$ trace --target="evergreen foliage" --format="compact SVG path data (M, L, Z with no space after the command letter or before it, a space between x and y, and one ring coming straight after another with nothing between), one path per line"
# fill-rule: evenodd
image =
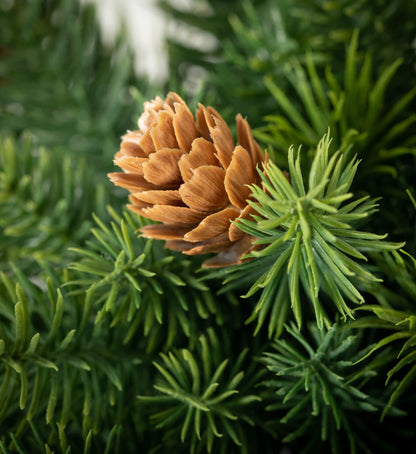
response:
M110 48L103 45L94 7L74 1L0 1L0 453L250 453L303 452L307 453L394 452L400 442L415 446L416 322L416 196L414 178L416 165L415 2L403 0L281 0L193 0L190 10L179 10L176 2L164 0L161 6L171 19L212 35L217 45L202 51L171 37L168 44L171 74L163 91L134 75L132 52L124 32ZM255 135L269 156L259 184L252 186L249 202L256 214L235 220L236 226L257 239L243 264L217 270L200 270L204 258L168 251L161 241L140 238L138 231L147 221L122 208L127 200L106 180L122 133L135 127L141 102L175 89L192 103L210 104L228 120L240 112L256 128ZM196 67L205 68L198 92L189 88Z
M365 370L358 374L351 366L360 353L358 348L361 341L348 330L337 325L322 329L312 324L308 333L303 334L293 325L285 329L291 337L276 340L273 345L273 351L264 353L262 360L275 377L263 383L272 394L267 410L275 412L281 423L288 425L284 441L291 442L300 438L306 446L303 452L312 452L322 448L328 442L333 452L343 452L343 446L349 444L349 452L374 452L370 447L379 442L379 449L385 449L385 438L376 441L366 425L364 427L360 418L365 417L366 421L371 421L371 416L363 416L367 412L380 412L384 402L379 398L369 397L363 390L363 379L358 386L351 383L371 375L371 371ZM371 445L367 446L369 440Z
M51 449L66 452L69 446L78 451L82 445L87 453L93 434L98 434L96 448L113 443L99 430L103 427L110 429L127 417L138 425L142 424L139 413L129 415L123 412L128 408L128 387L137 380L132 373L145 358L125 348L121 334L112 332L107 322L94 326L91 317L94 296L92 291L75 297L62 290L59 277L49 266L44 266L45 280L32 283L17 267L13 266L14 277L9 277L2 273L0 297L1 319L0 341L1 355L1 440L13 450L15 439L27 446L27 440L33 440L33 446L25 447L30 453L40 440L45 440Z
M63 263L64 257L68 255L68 245L82 243L89 234L91 211L94 209L102 213L106 196L103 185L97 183L96 176L88 172L85 159L73 160L63 149L49 150L36 144L34 137L27 133L17 140L10 137L0 138L0 228L0 266L3 268L9 260L21 263L24 268L33 263L33 258Z
M413 154L416 140L414 133L415 114L403 114L414 99L416 92L414 87L393 105L386 102L389 95L391 83L403 62L400 58L395 60L375 78L373 59L368 51L363 57L358 54L358 33L354 33L346 51L345 62L345 71L342 84L336 79L331 66L327 66L325 80L321 81L310 53L306 54L306 70L296 59L287 64L286 76L299 98L298 108L294 107L293 102L273 81L271 77L266 77L265 82L283 114L267 116L268 124L264 129L264 135L259 131L258 136L278 150L284 151L281 159L285 159L287 148L293 144L305 144L314 148L329 126L334 141L345 153L353 142L355 152L361 157L365 154L365 168L362 176L374 172L388 172L396 176L398 172L391 163L403 154Z
M79 278L69 282L84 291L94 291L95 301L101 308L97 314L98 323L107 312L112 316L111 326L115 325L121 320L129 323L129 327L124 342L127 343L139 329L148 340L148 349L153 350L161 345L172 346L176 336L182 333L193 339L197 334L197 320L204 320L215 315L218 324L222 321L224 309L217 305L209 288L193 275L190 260L167 251L160 242L148 241L143 238L137 238L137 231L142 225L137 215L125 212L122 218L109 208L113 220L111 229L95 216L98 228L91 229L95 240L87 242L87 248L73 250L78 253L77 261L73 262L69 267L79 272Z
M416 366L416 356L415 347L416 343L415 315L416 287L415 282L416 262L411 256L411 263L396 252L390 256L377 257L380 271L395 284L399 284L396 292L379 285L374 286L370 291L380 303L379 305L365 305L359 310L368 311L373 315L363 316L353 322L351 326L365 328L379 328L383 334L380 340L359 360L361 361L368 357L375 357L374 364L378 363L378 367L386 363L391 368L387 371L386 384L396 382L384 411L383 416L399 397L415 382Z
M243 349L236 359L224 358L224 351L213 329L209 328L207 334L200 336L198 345L194 348L195 352L185 349L161 355L161 361L153 363L161 375L156 379L154 387L160 394L152 396L138 396L140 400L154 407L150 417L157 429L165 429L165 437L174 439L169 444L173 447L178 443L178 422L181 428L180 437L182 444L188 436L190 452L201 452L205 451L212 452L215 445L215 452L229 452L234 449L229 443L239 446L242 452L249 452L248 447L253 444L253 440L248 439L246 425L254 426L255 422L250 414L250 406L261 400L257 395L248 393L259 380L259 373L255 374L255 369L253 363L250 371L240 370L248 355L248 349ZM250 436L254 437L254 432L249 431ZM169 443L167 439L163 443Z
M357 51L359 33L355 33L347 49L345 57L345 69L342 81L336 79L330 65L326 67L325 77L321 80L310 53L306 54L306 69L296 59L287 65L286 75L295 92L290 99L271 77L265 77L265 84L276 101L282 114L266 116L267 125L258 130L256 136L270 146L274 152L273 156L276 162L286 165L288 147L292 145L306 145L306 152L312 153L321 137L329 126L334 145L350 158L354 152L362 160L354 187L376 195L385 197L386 211L383 224L389 221L391 231L399 238L409 234L410 225L405 227L400 222L400 212L396 210L406 204L411 211L410 199L405 195L405 190L412 186L416 144L415 122L416 118L414 112L416 90L414 88L398 97L394 102L390 101L394 81L400 73L403 66L403 60L395 60L384 69L379 75L375 76L373 58L369 51L362 58ZM390 184L380 187L378 183L379 178L392 181Z

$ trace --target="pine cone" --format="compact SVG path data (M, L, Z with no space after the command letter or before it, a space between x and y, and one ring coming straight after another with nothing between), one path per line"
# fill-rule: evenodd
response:
M159 98L144 104L145 110L138 122L139 130L128 132L122 139L120 151L116 153L114 163L125 171L108 174L113 183L131 191L129 208L147 218L162 223L144 226L141 230L142 235L149 238L166 240L166 247L191 255L217 253L214 257L203 263L207 267L219 267L239 263L242 256L251 249L253 238L240 230L230 222L238 217L248 218L254 210L246 203L251 194L248 185L261 183L255 166L264 164L266 157L254 139L249 125L240 115L236 116L238 140L237 147L226 123L213 108L200 105L196 113L196 121L183 100L176 93L169 93L165 101Z

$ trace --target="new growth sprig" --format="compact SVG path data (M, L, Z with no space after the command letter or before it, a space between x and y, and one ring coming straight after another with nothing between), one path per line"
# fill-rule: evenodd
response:
M335 310L345 317L353 317L351 305L363 303L364 298L360 292L360 286L364 283L378 280L361 264L367 261L366 253L396 249L404 245L385 241L386 235L380 235L356 229L377 209L375 201L366 196L350 201L354 195L349 192L359 162L355 158L346 163L340 151L331 155L329 133L320 141L307 176L301 169L301 154L290 147L288 155L290 182L282 170L272 162L268 163L262 176L262 186L252 185L253 201L248 201L258 214L251 219L238 219L236 225L243 231L257 238L254 243L258 247L247 256L255 261L241 267L228 278L228 282L237 280L251 270L254 274L258 268L260 276L244 297L249 297L262 290L251 319L258 319L257 332L269 313L269 336L280 333L288 305L292 308L297 324L301 327L303 307L307 300L312 304L317 322L320 327L329 322L328 309Z

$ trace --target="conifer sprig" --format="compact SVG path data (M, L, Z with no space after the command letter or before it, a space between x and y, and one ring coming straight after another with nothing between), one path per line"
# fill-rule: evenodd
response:
M352 317L350 303L357 304L363 303L364 299L359 289L363 283L377 281L376 277L363 267L358 261L367 261L366 253L375 251L394 250L404 245L383 241L387 235L380 235L354 229L376 210L375 202L365 197L346 203L354 195L348 192L357 169L358 161L353 159L346 163L339 151L330 157L329 147L330 139L327 134L318 145L308 176L304 176L301 169L300 154L296 156L292 147L288 154L290 181L274 163L269 163L262 175L263 187L252 186L252 194L255 201L250 203L259 215L253 216L254 220L238 219L235 224L242 230L258 238L255 242L261 249L253 251L248 255L258 261L255 265L248 263L247 267L255 267L262 273L244 297L249 297L262 289L261 295L253 313L252 319L258 318L257 331L261 327L267 312L271 312L269 335L280 332L283 318L273 317L281 310L277 307L286 304L284 300L288 298L298 325L301 326L303 304L308 299L312 304L318 325L322 327L329 319L323 304L324 299L331 302L342 316ZM242 266L228 280L235 280L248 271ZM277 289L284 294L276 298ZM286 290L279 290L283 285Z
M360 31L361 48L371 51L373 62L373 70L377 73L396 59L403 58L404 64L395 83L394 91L412 88L411 80L416 56L412 44L415 36L413 18L416 12L415 4L404 0L395 0L394 4L386 0L375 3L370 0L333 0L329 3L321 1L292 0L278 3L274 0L245 0L232 5L232 10L227 3L219 3L214 0L205 0L202 4L209 8L195 8L190 14L182 15L174 2L163 1L170 4L168 11L181 24L197 25L206 32L214 32L218 42L213 51L197 52L191 49L192 42L180 42L174 36L169 43L171 72L186 78L186 69L201 66L210 70L206 76L205 93L225 116L234 114L232 110L250 112L252 125L260 125L265 115L277 113L265 84L259 82L266 76L272 78L276 85L288 95L291 100L298 101L285 72L291 63L291 59L296 58L301 64L305 63L305 50L312 50L311 56L317 68L321 82L325 79L323 73L326 65L331 65L335 82L342 82L345 65L342 56L356 29ZM212 62L215 62L215 70L211 69Z
M134 111L133 100L128 94L129 85L134 82L132 52L125 35L120 37L110 50L102 43L100 30L94 6L77 1L47 0L41 4L25 0L19 3L1 3L0 27L2 31L2 65L0 91L0 106L2 118L0 129L3 134L16 136L29 129L40 144L49 147L65 146L68 151L91 158L94 165L103 169L107 162L96 157L107 154L109 158L116 143L116 137L124 130L124 126ZM148 84L140 83L143 90Z
M21 433L15 432L11 432L0 438L0 447L2 454L8 454L34 452L42 452L46 454L53 454L57 451L54 448L56 445L62 454L71 454L71 452L81 452L84 454L92 454L98 450L106 454L110 453L119 454L123 452L120 446L120 442L122 431L122 426L115 424L109 431L105 440L100 443L95 443L97 437L91 428L84 439L71 442L65 439L65 433L58 427L52 429L52 434L45 436L41 433L43 428L38 424L34 424L31 420L28 423L29 429L24 433L24 437L21 437ZM63 443L58 447L57 441L61 436Z
M411 312L407 312L376 306L368 306L361 308L366 310L371 311L376 315L374 320L366 318L357 321L355 327L367 327L379 324L388 329L391 333L384 337L372 347L370 351L363 356L360 360L361 361L374 354L379 353L382 355L390 348L394 348L395 355L397 360L396 364L387 372L386 386L398 377L397 382L383 411L382 418L386 415L388 411L397 400L401 396L416 382L416 311Z
M322 450L322 443L328 443L332 452L346 452L345 443L349 445L349 453L370 452L366 443L371 442L371 446L375 446L371 435L356 422L362 420L363 412L379 414L384 404L383 400L370 397L358 386L352 384L356 372L352 366L355 360L360 357L360 339L342 326L334 325L328 329L319 328L314 324L309 325L309 333L301 333L292 322L291 326L286 326L287 336L274 342L272 351L264 353L262 360L275 377L262 383L270 393L271 402L267 408L285 425L285 443L300 439L305 446L305 451L312 452L318 447ZM373 375L370 370L360 375L361 378ZM369 415L367 421L377 422L377 418ZM404 415L399 410L393 410L392 415ZM379 440L380 446L384 443Z
M0 273L0 441L13 452L21 446L23 452L37 452L38 440L45 440L53 452L104 452L107 446L110 452L118 452L121 431L132 426L142 434L146 429L146 423L135 399L131 398L132 388L136 394L149 388L153 372L151 363L154 357L146 354L143 344L139 338L133 350L123 342L127 328L120 323L120 330L112 330L106 321L94 324L95 314L93 290L72 296L62 284L69 281L68 272L63 273L63 280L48 264L42 264L44 280L40 276L34 284L15 265L13 276ZM152 443L150 439L141 445L147 453Z
M111 227L94 215L97 226L91 230L94 236L88 243L88 248L72 248L79 258L69 266L78 273L71 282L75 287L74 292L89 290L94 291L96 305L101 306L96 322L100 321L106 314L110 315L112 327L121 321L128 322L129 326L125 338L126 344L139 329L148 339L148 349L152 349L164 342L170 346L178 334L183 333L189 338L195 335L197 319L206 319L210 316L216 317L220 324L222 310L215 304L213 296L206 285L199 281L192 273L192 262L188 259L164 249L163 244L159 241L148 240L141 237L137 238L137 230L144 225L138 215L125 211L121 217L110 207L109 212L112 218Z
M101 398L105 389L109 402L115 403L117 393L121 396L122 384L119 373L119 365L115 364L113 355L110 350L104 351L99 348L100 336L100 329L91 330L90 320L93 297L92 291L77 298L70 298L55 286L56 276L50 271L46 280L35 285L17 268L13 267L15 276L11 278L4 273L0 275L0 422L2 429L0 440L4 439L4 434L11 432L21 439L29 428L28 424L32 422L40 428L42 423L41 434L55 438L54 442L65 453L67 446L66 432L74 429L73 414L78 414L79 419L76 424L82 436L87 437L90 430L97 431L105 418ZM72 401L75 383L83 389L82 397L75 405ZM112 348L118 343L115 338Z
M252 385L258 381L260 376L252 366L249 371L244 372L248 349L244 349L233 361L225 357L220 342L213 329L209 328L206 335L201 335L198 343L193 350L185 349L172 351L167 354L161 354L161 359L154 364L159 373L154 387L159 394L151 396L137 396L140 400L152 408L150 418L157 429L164 429L166 436L178 438L183 444L187 438L191 453L200 452L203 445L211 453L220 440L221 451L233 450L233 445L237 445L242 453L246 453L249 442L245 432L247 427L254 424L249 407L262 399L252 393ZM180 424L180 437L177 429Z

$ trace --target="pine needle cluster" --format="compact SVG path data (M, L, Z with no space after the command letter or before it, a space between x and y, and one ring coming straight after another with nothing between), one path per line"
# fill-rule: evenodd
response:
M92 292L98 309L96 317L96 324L106 315L111 317L111 328L121 321L129 325L123 342L128 343L138 331L148 339L148 347L150 351L163 345L170 348L178 335L184 335L193 340L197 334L195 324L197 320L206 320L210 317L216 318L219 324L223 318L224 308L219 307L208 287L193 275L190 261L167 251L160 242L137 238L137 230L144 225L138 217L125 212L122 217L118 215L109 206L109 211L113 220L110 228L94 215L97 228L92 229L94 239L87 241L87 248L72 248L77 255L76 260L69 267L77 272L74 279L67 284L73 288L72 293ZM225 297L223 304L228 304Z
M155 383L154 388L160 394L151 396L138 396L139 399L148 405L152 405L153 409L150 417L156 427L166 429L165 436L171 438L170 445L175 446L175 440L178 436L177 423L181 425L180 436L182 443L189 437L190 452L203 452L206 444L206 452L229 452L234 449L233 444L239 446L242 452L249 452L248 448L254 441L247 438L247 429L255 424L249 408L262 399L258 395L249 393L253 385L257 383L263 371L251 366L251 370L245 372L241 370L249 353L248 349L242 350L238 357L231 360L224 357L224 351L214 331L210 327L206 335L202 334L193 351L186 349L161 355L161 361L153 363L160 374ZM252 437L254 432L249 431Z
M319 296L320 290L334 304L341 315L352 317L352 312L345 300L359 305L364 299L357 287L378 280L358 262L368 260L363 253L397 249L403 245L383 241L386 236L353 229L374 211L375 202L365 197L346 203L353 196L349 191L359 163L354 159L345 165L343 157L336 153L329 157L330 138L326 135L319 144L310 169L307 185L302 173L299 152L296 160L293 148L288 152L290 182L279 168L271 163L265 167L262 187L255 186L252 190L255 201L250 203L259 215L253 215L254 220L239 220L240 228L258 239L253 242L261 248L250 253L248 257L256 257L255 261L237 269L236 275L228 280L238 280L256 267L262 273L244 297L249 297L260 289L264 289L254 310L252 318L258 317L257 332L269 311L273 314L269 324L269 333L271 337L281 332L285 311L282 301L286 301L292 307L297 324L301 326L303 300L310 299L319 328L329 321Z
M312 452L328 442L333 452L343 452L345 444L349 446L348 452L371 452L377 444L377 440L368 428L368 424L376 421L372 414L380 410L383 405L382 399L369 396L365 392L365 378L371 375L371 371L365 370L358 373L352 367L356 359L363 355L359 350L362 340L351 334L350 330L336 324L327 329L321 329L312 323L306 333L302 334L294 325L285 327L290 336L275 341L272 346L274 350L264 353L262 360L275 378L263 382L269 393L270 403L266 409L275 414L274 425L278 421L285 426L285 442L292 442L298 440L305 445L304 452ZM386 448L382 442L377 448L381 450ZM361 418L366 418L366 424L363 428ZM397 410L392 412L392 416L401 414Z

